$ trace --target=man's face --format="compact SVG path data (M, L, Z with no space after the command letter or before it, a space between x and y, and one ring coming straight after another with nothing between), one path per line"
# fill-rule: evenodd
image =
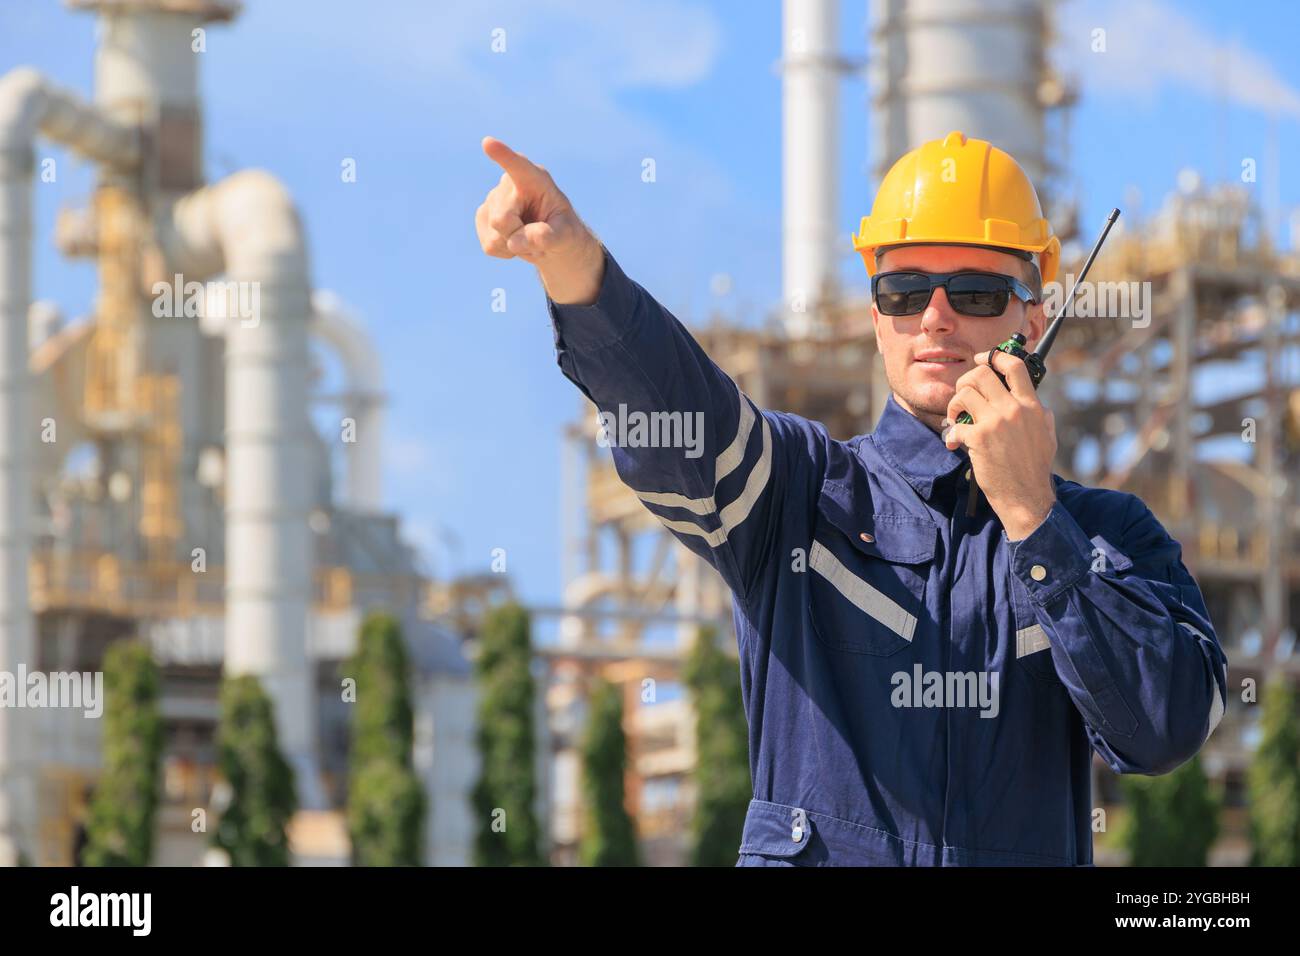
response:
M949 304L945 289L936 288L923 312L904 316L881 315L873 301L872 314L878 348L883 356L888 383L899 405L938 431L959 378L974 367L974 355L996 346L1018 330L1025 334L1030 352L1046 328L1042 305L1027 305L1012 294L1003 315L992 317L972 317L959 314ZM971 270L1000 273L1025 281L1027 263L1013 255L992 250L957 246L919 245L890 249L880 259L878 272L907 270L934 274Z

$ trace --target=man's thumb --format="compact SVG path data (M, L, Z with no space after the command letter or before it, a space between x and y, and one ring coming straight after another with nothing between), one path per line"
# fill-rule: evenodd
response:
M512 234L507 241L507 250L516 256L535 256L542 255L553 246L556 236L555 232L551 225L545 222L534 222L526 225Z

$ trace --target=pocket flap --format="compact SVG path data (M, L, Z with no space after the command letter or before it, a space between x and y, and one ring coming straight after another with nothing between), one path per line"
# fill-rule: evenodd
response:
M828 480L823 485L817 507L830 523L847 536L857 551L892 562L915 564L933 561L938 535L938 526L931 520L924 517L902 514L855 514L848 488Z
M750 803L746 814L739 854L753 853L777 857L792 857L804 851L811 842L813 829L811 818L802 808L778 804L754 799Z

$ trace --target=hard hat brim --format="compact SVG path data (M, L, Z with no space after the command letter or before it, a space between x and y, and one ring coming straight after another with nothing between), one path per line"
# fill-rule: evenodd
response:
M1055 280L1060 256L1060 241L1055 235L1051 235L1045 244L992 244L985 242L946 240L932 240L921 238L908 241L896 241L860 244L856 236L854 240L854 248L861 254L869 276L874 276L877 270L876 253L911 246L963 246L1007 253L1029 260L1034 253L1040 256L1039 272L1044 285Z

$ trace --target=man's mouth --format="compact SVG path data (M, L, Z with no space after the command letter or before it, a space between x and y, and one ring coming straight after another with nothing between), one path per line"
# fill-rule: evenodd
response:
M924 366L936 366L960 364L966 361L963 357L955 355L943 353L920 353L915 358L915 362Z

